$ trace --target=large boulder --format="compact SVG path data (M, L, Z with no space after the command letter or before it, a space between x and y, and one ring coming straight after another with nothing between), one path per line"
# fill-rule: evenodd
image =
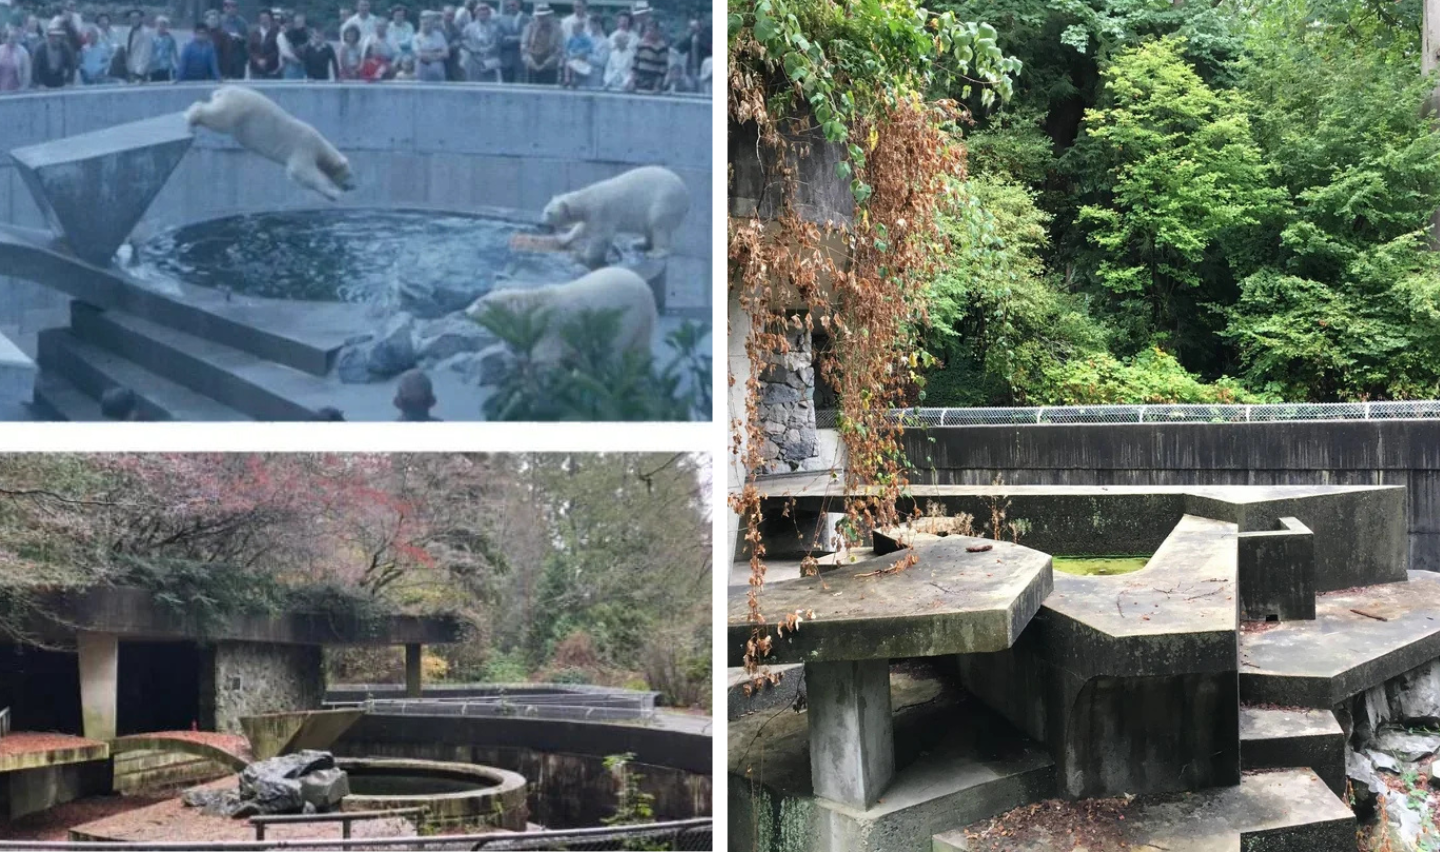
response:
M366 383L390 378L414 367L418 360L414 340L416 324L414 317L402 311L391 318L378 335L363 335L352 339L343 346L337 357L337 373L343 383Z
M480 289L472 284L467 286L445 283L426 283L403 281L398 285L398 304L402 310L422 319L433 319L445 316L465 308L478 297Z
M1379 730L1370 746L1370 750L1386 754L1403 763L1416 763L1428 756L1440 756L1440 735L1432 734L1416 733L1397 728L1386 727Z
M320 812L326 812L338 805L350 792L347 773L335 767L316 771L300 777L301 795L304 802Z
M415 330L415 347L418 363L428 368L457 354L478 352L496 342L494 335L464 314L457 314L421 324Z

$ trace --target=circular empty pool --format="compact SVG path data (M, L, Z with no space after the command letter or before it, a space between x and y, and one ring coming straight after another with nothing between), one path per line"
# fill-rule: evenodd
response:
M337 765L347 773L350 793L342 802L343 809L352 811L406 808L421 806L427 808L425 822L433 824L482 824L519 831L525 830L528 818L526 779L517 773L481 765L410 759L366 758L338 758Z

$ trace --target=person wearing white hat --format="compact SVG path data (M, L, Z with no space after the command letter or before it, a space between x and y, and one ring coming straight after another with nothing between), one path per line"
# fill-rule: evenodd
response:
M557 83L559 68L564 55L564 39L548 2L537 2L534 7L533 19L522 37L521 58L527 73L527 82L553 85Z
M54 23L46 30L46 40L39 48L33 60L33 77L37 86L48 88L59 88L72 84L76 73L76 57L66 40L66 29L58 23Z

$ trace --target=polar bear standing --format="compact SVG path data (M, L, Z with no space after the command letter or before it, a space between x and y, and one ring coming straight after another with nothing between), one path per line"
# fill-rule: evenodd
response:
M245 149L285 166L289 178L294 182L317 192L334 202L344 192L354 188L348 160L312 126L291 116L265 96L249 88L227 85L214 90L209 100L194 103L184 112L189 127L202 126L231 136Z
M644 166L572 192L556 196L545 207L542 216L544 224L558 228L574 226L558 240L561 248L572 248L580 262L592 268L604 265L614 237L619 233L639 233L646 237L645 247L652 257L662 257L669 253L673 233L688 211L690 203L689 193L682 180L673 172L660 166Z
M649 284L634 271L621 267L606 267L587 274L572 282L538 287L494 290L481 297L467 310L470 316L479 316L493 306L500 306L517 313L533 310L550 312L547 332L530 354L534 361L549 365L560 365L572 350L563 336L565 326L582 312L618 309L622 311L620 333L616 340L617 356L626 352L649 353L657 314L654 296Z

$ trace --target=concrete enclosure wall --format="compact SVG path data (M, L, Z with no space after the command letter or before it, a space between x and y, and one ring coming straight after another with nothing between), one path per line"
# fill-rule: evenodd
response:
M239 719L243 716L294 710L319 709L324 694L322 649L317 646L269 644L238 642L221 642L209 647L201 665L200 708L202 728L229 733L242 733Z
M712 796L710 736L633 725L521 719L383 715L372 711L346 731L332 748L340 756L400 757L483 764L520 773L528 780L531 820L552 828L590 826L614 814L615 782L603 765L605 756L634 753L633 770L642 776L641 788L655 796L654 808L657 819L680 819L710 815Z
M1440 422L1427 420L1387 421L1062 425L933 427L908 431L904 440L916 483L988 484L1000 475L1008 485L1399 485L1407 488L1406 524L1409 536L1409 568L1440 571Z
M345 206L415 207L460 211L507 208L538 214L551 197L641 165L664 165L680 175L691 192L691 209L677 235L668 275L669 307L710 310L712 101L685 97L649 97L525 86L300 84L274 82L254 85L284 108L315 127L349 157L359 186L339 203ZM164 228L236 213L314 207L324 203L319 196L290 184L282 167L241 150L230 138L199 130L197 140L151 208L144 227ZM96 87L0 98L0 152L181 110L208 96L211 85ZM0 223L43 229L45 222L7 155L0 164ZM0 326L20 321L13 312L64 303L31 285L9 282L0 312Z

